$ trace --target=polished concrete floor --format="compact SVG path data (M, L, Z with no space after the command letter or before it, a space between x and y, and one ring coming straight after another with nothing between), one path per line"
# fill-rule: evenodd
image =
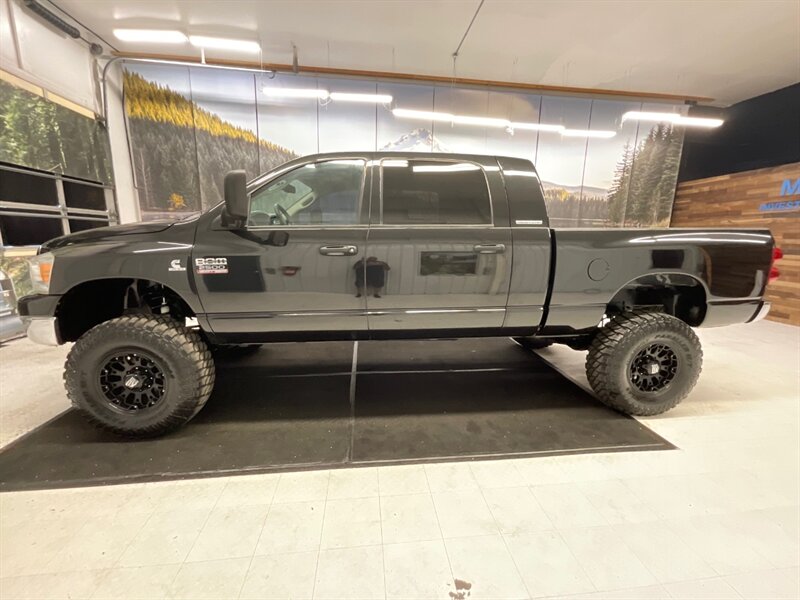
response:
M617 453L343 469L0 494L0 597L5 598L599 598L799 598L800 589L800 329L764 322L700 332L705 348L704 373L692 396L672 412L643 422L680 449L670 451ZM3 445L68 408L60 383L64 348L44 349L21 340L0 347L0 435ZM557 346L541 354L581 385L583 354Z

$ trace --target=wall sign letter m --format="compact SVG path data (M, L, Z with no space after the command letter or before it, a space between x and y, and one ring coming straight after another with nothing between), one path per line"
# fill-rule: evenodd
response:
M785 196L800 195L800 177L794 181L793 183L791 179L785 179L782 183L780 195Z

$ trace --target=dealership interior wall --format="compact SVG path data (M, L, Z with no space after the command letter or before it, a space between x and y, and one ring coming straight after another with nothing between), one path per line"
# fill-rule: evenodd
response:
M604 3L477 1L162 2L55 0L0 0L0 530L0 598L800 598L800 6L793 0L681 4L619 0ZM552 228L587 232L603 229L732 228L769 230L781 252L764 296L772 308L764 321L698 329L704 370L695 389L679 406L660 416L631 418L600 404L584 372L586 348L520 346L508 338L270 343L245 354L215 350L216 384L206 407L185 427L164 437L133 441L94 429L71 407L61 375L72 344L40 346L27 339L17 300L35 291L28 260L50 239L113 225L190 218L223 202L223 177L242 168L250 179L304 155L332 152L452 153L519 157L535 163ZM390 298L399 291L394 268L382 292Z

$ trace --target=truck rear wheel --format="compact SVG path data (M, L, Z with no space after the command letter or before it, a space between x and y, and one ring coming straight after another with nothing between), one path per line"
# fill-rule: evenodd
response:
M215 375L212 355L199 335L166 316L126 315L97 325L79 338L67 357L64 376L67 393L74 407L84 414L93 424L117 434L134 437L150 437L163 434L185 424L203 407L212 391Z
M692 389L696 383L702 367L702 350L699 340L693 330L678 318L663 313L644 312L627 314L615 317L597 333L590 346L586 361L586 373L590 384L599 399L607 405L623 413L640 416L650 416L660 414L676 406Z

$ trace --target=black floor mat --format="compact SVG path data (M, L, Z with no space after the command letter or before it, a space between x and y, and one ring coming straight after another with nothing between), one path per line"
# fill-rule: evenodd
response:
M505 339L468 339L445 341L360 342L356 374L353 378L353 343L272 344L250 357L219 359L216 389L204 410L184 428L160 439L127 442L94 429L71 410L0 452L0 488L4 491L130 482L289 469L466 458L586 452L609 450L669 449L671 445L635 420L609 410L534 354Z

